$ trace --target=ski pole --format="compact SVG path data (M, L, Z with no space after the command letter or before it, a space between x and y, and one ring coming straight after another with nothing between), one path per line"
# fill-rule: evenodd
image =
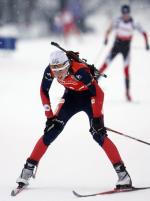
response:
M98 61L100 57L103 53L105 49L103 44L96 55L95 60L94 58L94 62L97 66L98 62Z
M111 131L112 132L120 135L134 140L145 144L150 145L150 143L139 139L125 134L121 132L117 131L107 127L105 127L107 131Z

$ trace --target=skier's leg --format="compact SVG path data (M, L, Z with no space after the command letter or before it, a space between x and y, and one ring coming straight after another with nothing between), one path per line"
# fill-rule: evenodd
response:
M100 145L108 157L114 168L118 176L118 180L116 186L118 188L132 187L132 182L130 177L125 167L118 150L114 143L108 138L106 130L104 126L103 116L100 117L92 121L90 131L92 135L94 140Z
M122 161L118 151L116 147L113 143L107 136L107 132L105 128L104 123L102 111L104 96L104 94L102 90L98 85L96 88L96 96L95 100L93 96L91 99L91 101L87 102L86 100L85 108L84 110L87 114L89 118L90 124L90 131L92 135L94 140L102 147L113 165Z
M101 74L106 70L108 66L111 61L109 54L108 57L107 57L102 65L103 66L100 66L99 70L100 74Z
M39 139L34 148L29 158L30 159L34 160L39 161L46 151L48 147L57 137L61 132L63 129L70 116L69 114L68 116L68 111L65 109L66 113L66 114L60 121L59 115L59 113L57 117L58 123L56 122L53 123L52 128L48 131L43 133L45 134ZM65 103L64 105L60 104L59 103L59 109L60 107L62 108L66 108ZM70 115L70 110L69 113ZM61 109L60 110L61 112Z
M118 53L118 49L115 43L114 46L109 53L104 62L99 68L99 70L100 74L104 72L106 70L110 63Z
M130 71L129 73L130 65L130 50L131 49L127 48L123 50L122 55L123 53L124 65L124 71L125 85L126 97L128 101L129 101L133 100L131 99L130 90Z
M112 59L111 51L108 56L106 58L104 62L99 68L99 71L101 75L105 70L106 70Z
M40 160L46 151L48 147L56 138L61 132L63 129L65 125L70 118L72 116L77 112L74 106L73 105L75 104L72 99L64 97L58 106L57 113L56 111L56 116L58 120L59 123L54 123L54 124L51 129L47 132L44 132L44 134L37 142L31 154L27 160L22 171L20 176L17 180L17 183L21 183L28 184L29 179L33 176L35 167L37 166Z
M104 126L103 115L102 115L98 118L92 118L91 121L91 126L90 131L92 135L94 140L102 147L109 159L113 165L117 163L120 163L122 160L119 153L117 148L113 142L108 138L107 133L107 132Z
M84 110L87 114L89 118L90 124L90 131L92 135L94 140L100 145L108 157L114 168L118 176L118 181L116 185L118 187L131 187L132 184L131 179L125 167L118 150L114 143L108 138L106 129L104 125L104 121L103 116L101 111L102 109L102 105L101 107L100 111L94 107L92 106L94 105L92 101L92 105L91 103L87 104L87 106L85 110ZM99 92L99 102L102 104L103 104L103 93ZM99 117L95 116L96 114L97 116L99 112Z

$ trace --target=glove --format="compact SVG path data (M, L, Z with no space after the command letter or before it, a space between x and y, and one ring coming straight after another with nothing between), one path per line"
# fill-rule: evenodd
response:
M107 37L104 41L104 45L107 45L108 44L108 40Z
M79 58L79 52L69 51L66 52L67 57L71 60L71 59L78 60Z
M91 122L91 125L90 132L93 134L97 133L106 134L106 127L105 129L104 124L103 117L99 117L101 118L93 118Z
M149 50L150 49L149 44L146 44L146 50Z
M48 132L55 126L56 129L57 127L57 130L61 130L63 128L64 124L64 122L60 120L55 116L51 118L48 118L46 122L46 126L44 130L44 133Z
M46 125L45 130L44 128L44 133L49 131L54 125L54 121L56 117L55 116L51 118L47 118Z
M94 76L96 79L97 81L100 77L100 72L96 69L95 68L94 75Z

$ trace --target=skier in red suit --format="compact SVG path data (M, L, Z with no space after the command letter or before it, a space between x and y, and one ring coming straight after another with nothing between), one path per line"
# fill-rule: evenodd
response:
M99 67L100 74L101 73L103 73L107 68L112 60L120 53L122 54L124 63L124 73L125 81L126 97L128 101L131 101L132 100L130 92L130 71L129 73L130 65L130 46L133 36L133 31L136 30L140 32L143 36L145 41L145 46L146 50L150 50L149 49L148 37L147 34L139 24L134 21L130 14L130 6L128 5L123 5L121 8L121 17L118 17L117 19L113 21L107 30L105 35L105 39L104 44L107 45L108 41L108 37L112 30L115 30L116 34L115 40L112 48L105 60L102 66Z
M81 111L85 112L88 116L90 124L90 132L93 138L102 148L108 157L112 164L118 176L118 180L116 185L118 189L119 188L125 187L127 188L132 186L132 182L130 177L123 162L117 149L113 142L108 138L106 128L104 127L104 123L102 111L104 96L104 94L102 90L99 86L96 79L92 75L89 68L86 64L78 62L74 60L69 58L68 54L67 54L62 51L53 51L50 56L50 62L45 70L42 81L40 90L42 102L45 110L45 114L47 118L46 124L43 135L41 137L37 142L31 154L27 159L21 174L17 180L17 183L21 185L27 185L30 178L34 176L34 172L39 162L48 148L51 144L57 137L62 131L68 121L72 116ZM50 102L49 91L54 78L56 78L59 83L64 86L65 90L61 100L58 106L56 113L53 113Z

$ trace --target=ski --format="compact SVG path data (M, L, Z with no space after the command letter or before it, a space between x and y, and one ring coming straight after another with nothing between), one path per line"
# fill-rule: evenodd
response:
M136 187L121 189L116 189L116 188L112 190L105 191L97 193L89 194L80 194L73 190L73 192L72 190L73 194L77 197L81 197L79 198L84 197L89 197L101 195L105 195L118 193L129 192L137 191L142 190L150 189L150 185L149 187Z
M19 183L18 187L12 190L11 192L11 196L15 196L21 192L25 189L27 188L25 187L29 186L24 184L24 183Z

